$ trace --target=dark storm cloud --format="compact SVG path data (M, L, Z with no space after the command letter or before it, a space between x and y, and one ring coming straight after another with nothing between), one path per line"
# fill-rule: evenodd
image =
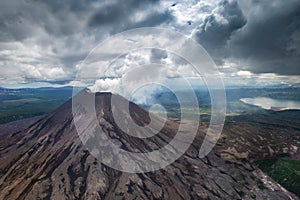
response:
M264 1L239 1L238 2L225 0L220 3L218 8L210 15L206 17L203 23L198 27L194 36L199 43L203 45L213 58L218 65L223 64L226 60L237 64L239 69L252 71L254 73L275 73L283 75L300 75L300 7L300 1L291 0L287 2L278 0L272 1L262 0Z
M245 63L244 69L249 69L255 73L276 73L286 75L300 75L300 1L259 1L257 5L253 3L249 6L255 11L248 13L249 21L242 31L237 34L230 43L232 57L236 60L239 60ZM248 11L245 9L246 15Z
M15 0L1 2L0 11L0 41L21 41L25 39L40 36L41 32L44 31L51 36L58 37L66 36L81 32L89 33L96 28L106 28L109 30L114 30L114 33L126 29L147 26L155 26L172 19L171 13L164 9L160 13L157 9L153 9L153 12L148 12L151 7L156 6L159 1L157 0L147 0L143 1L135 0L123 0L119 1L115 0L105 1L89 0L85 1L79 0L66 0L62 1L58 0L25 0L23 1ZM149 13L140 20L135 19L134 15L138 10L142 14L144 10Z
M160 64L162 59L164 59L168 57L168 55L167 51L159 49L151 49L151 58L150 56L151 63L158 63Z
M158 0L148 0L144 1L134 0L122 0L118 1L113 1L107 5L103 5L100 9L97 10L94 15L90 18L89 22L89 26L94 27L101 26L105 26L109 28L112 34L129 29L134 28L152 26L156 26L160 24L165 22L172 21L173 17L170 11L166 10L161 11L153 10L153 12L147 13L142 11L146 11L149 7L157 6ZM134 15L137 14L138 11L140 15L146 15L141 19L135 19Z
M45 30L49 33L59 35L63 33L67 34L73 31L71 27L76 27L75 19L69 26L66 22L63 26L62 21L68 22L70 19L68 12L59 12L59 10L53 11L50 6L43 1L20 1L13 0L9 1L4 1L4 3L1 3L0 12L0 19L1 23L0 26L0 31L1 41L5 41L9 40L14 41L19 41L28 38L34 37L39 34L39 29ZM64 8L62 4L60 10ZM55 4L55 1L52 2ZM57 19L61 18L61 20Z
M0 12L0 44L6 44L2 50L8 50L13 53L8 54L4 51L0 53L0 60L5 60L1 64L0 69L4 68L8 65L14 68L21 68L18 70L14 70L14 74L27 82L35 80L40 82L44 76L46 81L53 83L57 81L60 83L75 77L76 69L75 67L78 62L83 59L94 46L111 35L127 29L148 26L155 26L172 20L172 15L167 9L159 7L159 0L147 0L143 1L135 0L106 0L102 1L94 0L67 0L63 1L57 0L27 0L21 1L17 0L1 1ZM55 73L47 76L47 72L53 65ZM24 69L31 70L26 77L23 73ZM54 76L59 72L60 78Z
M218 9L213 13L207 17L201 25L197 29L195 36L196 40L212 55L215 61L219 64L223 63L222 59L226 56L228 56L227 51L227 43L231 38L234 32L240 29L246 24L246 20L237 2L231 2L224 0L219 3Z
M36 36L41 33L38 31L45 31L49 34L57 37L70 35L75 33L78 31L89 31L82 29L86 28L86 22L88 17L96 11L97 4L105 3L105 1L87 0L84 1L80 0L25 0L11 0L1 2L0 11L0 28L1 40L20 40Z
M294 0L285 1L279 0L241 0L237 1L231 0L219 0L195 1L181 1L172 6L176 2L170 1L148 0L63 0L6 0L0 2L0 66L1 76L27 82L36 80L41 81L63 83L75 77L76 73L76 64L85 57L94 46L111 35L128 29L149 26L158 26L173 29L188 35L193 33L193 37L205 48L219 65L226 63L233 63L237 71L242 70L258 73L268 72L286 75L300 75L300 0ZM158 61L168 56L165 52L157 50L152 50L151 61ZM192 21L190 26L185 22ZM181 64L178 58L177 65ZM52 73L48 72L52 69Z

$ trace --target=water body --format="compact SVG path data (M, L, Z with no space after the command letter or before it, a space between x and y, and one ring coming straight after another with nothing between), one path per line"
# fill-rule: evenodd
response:
M271 109L276 111L283 110L297 109L300 110L300 101L276 99L269 98L265 97L257 97L253 98L245 98L239 99L243 102L247 104L258 106L264 109Z

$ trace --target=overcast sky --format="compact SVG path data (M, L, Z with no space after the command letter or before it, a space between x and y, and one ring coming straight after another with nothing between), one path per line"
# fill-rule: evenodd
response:
M0 87L20 87L52 85L67 85L72 84L76 76L76 66L96 45L110 36L132 28L145 27L159 27L168 28L183 33L199 42L209 53L217 65L226 84L262 84L293 83L300 82L300 0L294 0L241 0L237 1L225 0L184 0L180 1L158 0L109 0L105 1L97 0L10 0L0 2ZM155 59L155 56L165 60L165 52L152 51L150 58Z

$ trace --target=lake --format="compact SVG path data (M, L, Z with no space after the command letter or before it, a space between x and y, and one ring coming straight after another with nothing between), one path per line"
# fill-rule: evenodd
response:
M264 109L271 109L276 111L294 109L300 109L300 101L288 100L275 99L264 97L256 97L254 98L245 98L239 99L243 102L247 104L258 106Z

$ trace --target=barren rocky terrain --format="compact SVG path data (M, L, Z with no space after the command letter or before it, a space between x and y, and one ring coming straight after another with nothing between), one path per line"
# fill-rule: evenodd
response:
M72 199L281 199L298 199L297 197L283 188L278 184L268 177L246 160L240 161L243 156L248 157L251 153L251 149L241 150L235 146L229 147L222 143L206 157L202 159L198 158L198 151L201 144L204 128L199 130L199 135L185 154L174 163L163 169L153 172L133 174L115 170L102 164L86 150L78 136L73 122L72 105L71 99L53 112L39 120L23 130L12 131L0 139L0 199L53 199L57 200ZM97 93L95 98L97 115L100 124L105 133L111 139L119 143L124 149L134 152L145 152L157 147L163 146L173 137L176 132L178 124L174 122L169 121L157 136L145 139L138 139L128 135L115 126L111 113L110 99L113 94L107 93ZM147 123L149 113L131 102L130 116L134 116L136 122L142 125ZM238 158L232 159L226 159L225 153ZM83 91L82 95L92 95ZM227 132L236 128L231 126Z

